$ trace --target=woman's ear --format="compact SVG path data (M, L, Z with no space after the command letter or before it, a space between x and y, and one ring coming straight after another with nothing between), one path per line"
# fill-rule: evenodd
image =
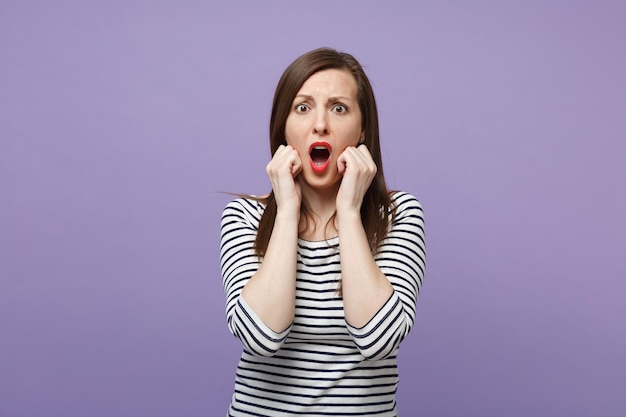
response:
M366 132L362 131L359 139L359 143L357 144L361 145L359 144L364 144L365 137L365 133Z

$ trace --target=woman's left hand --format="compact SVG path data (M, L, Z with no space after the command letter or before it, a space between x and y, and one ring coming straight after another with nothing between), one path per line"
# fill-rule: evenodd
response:
M368 189L377 172L377 167L366 145L362 144L356 147L347 147L337 160L338 171L343 177L336 199L336 205L338 213L348 210L355 210L359 213L364 196Z

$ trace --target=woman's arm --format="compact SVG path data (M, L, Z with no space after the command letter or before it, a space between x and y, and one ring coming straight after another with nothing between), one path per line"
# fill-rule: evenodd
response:
M338 159L338 169L343 176L341 185L336 199L337 219L341 265L342 287L345 319L351 326L360 327L366 324L389 298L393 291L392 286L375 263L361 219L360 210L363 198L377 172L377 168L366 146L362 145L358 147L347 147Z
M413 207L399 205L398 213L390 234L381 247L381 253L386 250L384 246L399 245L396 255L398 261L393 261L389 274L398 275L400 279L390 277L379 265L372 254L360 217L360 208L363 197L376 172L376 168L366 147L361 146L357 148L348 148L340 158L340 171L344 176L337 198L337 220L339 232L339 244L341 259L343 302L345 318L350 331L365 357L372 358L384 357L394 351L412 326L414 319L415 302L423 274L424 265L423 224L419 203L412 197ZM394 238L394 228L401 227L406 220L416 222L409 229L412 236L408 241Z
M267 166L266 170L271 182L277 206L277 212L271 236L262 263L256 272L243 288L242 297L268 327L277 332L281 332L290 326L293 321L295 310L297 248L301 198L300 185L294 178L301 171L301 163L297 152L290 146L281 145Z
M300 188L293 178L300 172L300 161L292 147L281 146L267 166L278 208L270 240L264 257L260 259L255 253L254 244L262 211L251 200L239 199L228 204L222 216L221 233L221 270L227 301L226 315L231 332L240 339L249 352L269 357L278 350L288 335L295 312L295 283L297 248L297 236L300 206Z

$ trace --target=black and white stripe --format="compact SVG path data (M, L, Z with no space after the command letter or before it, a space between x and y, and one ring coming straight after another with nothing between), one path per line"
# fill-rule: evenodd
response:
M296 308L293 324L278 334L263 323L240 295L243 287L262 262L254 253L253 244L264 206L254 200L239 198L229 203L223 211L221 227L221 269L226 298L226 313L229 329L243 343L243 351L236 373L235 389L228 416L396 416L395 394L398 382L396 355L401 342L411 329L415 319L415 305L424 275L425 253L423 212L419 203L411 194L399 192L392 195L397 214L386 238L375 256L376 263L394 287L394 293L368 324L361 328L354 328L345 321L341 296L337 291L341 274L337 237L322 242L298 241Z

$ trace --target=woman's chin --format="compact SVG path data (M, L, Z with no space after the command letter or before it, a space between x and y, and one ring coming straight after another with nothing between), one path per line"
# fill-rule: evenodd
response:
M327 168L323 174L316 173L312 170L303 170L301 174L302 178L301 179L306 187L312 190L323 191L327 191L333 188L338 188L341 177L337 172L336 168L333 170Z

